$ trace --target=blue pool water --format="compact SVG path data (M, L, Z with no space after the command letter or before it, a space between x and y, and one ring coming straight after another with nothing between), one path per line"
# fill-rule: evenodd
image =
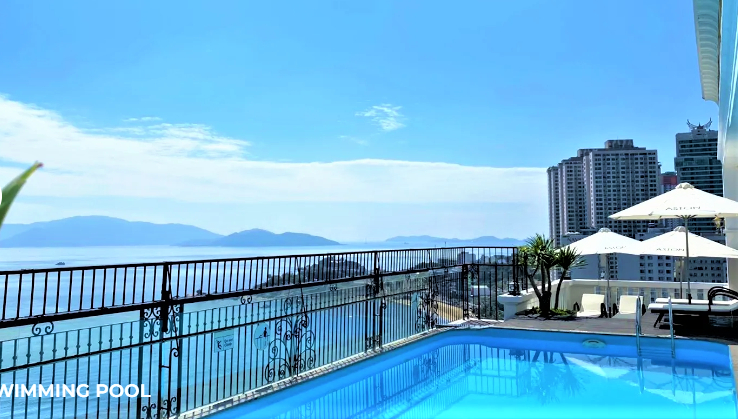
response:
M627 337L492 329L449 331L383 354L323 376L221 412L212 417L219 419L244 418L435 418L439 419L462 418L650 418L676 418L738 419L735 386L727 345L697 341L678 341L674 360L667 339L642 338L643 356L637 356L634 338ZM586 347L582 342L588 339L598 339L606 344L600 348Z

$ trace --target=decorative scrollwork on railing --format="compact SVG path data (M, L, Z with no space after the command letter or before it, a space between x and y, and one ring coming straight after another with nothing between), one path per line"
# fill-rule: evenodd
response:
M142 419L167 419L175 416L178 414L177 397L174 396L167 400L163 400L160 407L157 407L156 403L146 405L141 408L142 414Z
M240 302L242 305L249 304L253 302L253 295L245 295L240 297Z
M310 318L306 312L300 312L304 304L301 297L288 297L283 302L283 309L286 314L290 314L293 307L299 312L292 317L286 317L277 321L274 336L267 348L268 362L264 370L264 374L268 382L295 376L302 372L315 368L316 357L315 342L315 333L311 329Z
M428 285L426 290L420 292L418 296L419 299L417 308L416 327L416 331L417 333L435 328L438 322L438 304L437 297L439 293L438 285L438 281L434 281L432 276L427 279Z
M144 309L142 318L143 324L142 326L144 331L144 338L149 339L158 338L160 334L160 330L161 322L160 314L161 310L160 307L153 307Z
M54 325L51 321L46 323L37 323L32 326L31 331L33 336L40 336L47 335L52 333L54 329Z
M366 292L366 296L369 298L373 298L379 295L384 292L384 276L380 275L376 275L370 282L366 284L365 288Z
M474 283L475 278L478 283L481 281L479 265L469 265L468 271L470 276L470 280Z
M477 304L478 301L474 295L470 293L469 310L471 315L477 319L481 318L481 308L479 304Z
M180 331L179 330L179 322L181 314L181 305L171 305L168 309L168 334L175 336L179 335Z
M162 306L143 309L141 318L143 334L143 338L153 340L158 338L162 335L162 321L166 322L163 326L167 326L163 333L169 336L177 336L181 332L179 329L179 322L182 308L181 304L173 304L164 306L166 313L166 319L162 319Z
M141 409L143 414L142 419L157 419L159 415L157 410L157 406L155 403L151 403L153 404L143 406Z
M174 396L167 400L162 401L162 405L159 410L159 419L168 418L176 416L178 412L177 398L178 397Z
M338 290L338 285L336 284L331 284L329 287L329 291L333 292L337 292Z
M179 349L177 345L178 344L176 340L175 339L175 343L170 350L169 357L169 365L165 367L171 367L174 361L174 358L179 358Z

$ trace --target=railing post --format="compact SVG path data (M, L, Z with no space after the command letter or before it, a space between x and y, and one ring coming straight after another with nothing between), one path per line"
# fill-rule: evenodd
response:
M373 297L372 306L378 308L379 313L372 317L373 327L376 325L376 332L374 338L373 348L382 347L383 319L384 301L379 301L379 305L377 306L377 298L383 290L383 281L381 275L381 270L379 264L378 253L374 252L375 259L375 263L373 279ZM378 325L375 324L378 320Z
M494 290L495 288L494 300L492 300L492 296L491 289L492 285L490 280L490 294L489 298L490 304L490 309L494 308L495 320L499 320L498 299L498 292L499 288L497 283L498 279L498 266L496 263L494 266L494 275L495 279Z
M519 281L519 273L520 275L519 268L517 263L518 261L517 252L517 248L512 248L512 255L513 261L512 265L513 269L512 268L513 278L513 289L511 290L509 289L507 290L510 294L515 296L520 295L521 287Z
M463 264L462 267L461 278L462 284L466 285L464 286L458 287L464 289L469 287L469 285L471 278L469 274L468 264ZM466 299L468 305L468 291L465 293L467 294Z
M179 328L177 332L180 337L177 341L178 349L177 383L177 390L176 394L177 400L177 413L181 413L182 409L181 403L182 401L182 382L183 376L182 371L183 355L182 357L183 346L184 342L181 336L183 332L184 304L180 304L179 321Z
M426 325L426 329L429 330L433 327L433 314L432 310L434 305L435 297L433 294L433 283L436 275L429 275L428 278L428 296L425 309L426 311L425 315Z
M470 317L470 310L469 297L470 289L469 282L465 280L462 283L461 290L462 294L463 314L464 320L468 320Z
M139 386L140 389L143 384L143 357L144 349L143 345L141 345L144 341L144 326L146 319L146 313L144 309L140 309L139 330L139 334L138 341L139 345L138 350L137 380L135 384ZM142 401L143 399L140 397L136 397L136 415L137 417L142 414L142 408L143 410Z
M163 272L161 286L161 298L162 304L160 313L161 323L161 333L168 333L169 327L169 306L171 299L171 289L167 287L167 284L171 282L171 266L169 262L164 262L163 267Z
M373 252L374 266L371 284L366 284L365 289L365 351L374 350L376 346L377 334L375 307L376 301L376 297L378 293L380 270L379 264L378 251Z

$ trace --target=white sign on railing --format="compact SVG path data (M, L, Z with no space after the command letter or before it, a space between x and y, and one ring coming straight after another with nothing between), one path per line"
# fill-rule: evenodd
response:
M234 330L227 330L225 331L217 332L213 334L213 352L217 353L232 349L235 341Z
M253 326L253 343L257 350L264 350L268 346L270 337L269 327L269 323L259 323Z

